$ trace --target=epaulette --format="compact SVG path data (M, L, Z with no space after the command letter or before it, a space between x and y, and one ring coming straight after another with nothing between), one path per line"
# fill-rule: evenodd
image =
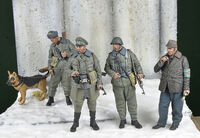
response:
M66 44L67 44L67 39L63 38L62 36L60 42Z

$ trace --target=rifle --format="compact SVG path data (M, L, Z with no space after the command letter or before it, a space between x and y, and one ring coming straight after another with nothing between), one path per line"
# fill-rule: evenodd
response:
M136 78L137 80L139 85L143 92L141 93L145 95L145 92L143 86L143 82L136 74Z
M102 86L101 90L105 93L102 94L105 95L107 94L104 88Z
M145 95L145 92L143 86L143 81L138 77L136 71L135 73L135 68L133 64L133 71L135 75L139 85L143 92L141 93ZM132 57L130 53L132 65L134 62L132 61ZM128 51L130 52L129 48ZM144 74L143 79L145 76Z

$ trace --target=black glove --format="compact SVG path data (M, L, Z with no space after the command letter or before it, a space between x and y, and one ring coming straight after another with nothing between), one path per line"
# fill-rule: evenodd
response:
M79 84L80 82L80 76L74 76L72 77L75 82L75 83Z

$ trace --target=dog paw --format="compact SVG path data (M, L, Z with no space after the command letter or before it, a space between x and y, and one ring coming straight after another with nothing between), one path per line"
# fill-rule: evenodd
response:
M44 100L46 96L45 92L44 94L43 92L40 97L40 101Z
M21 105L25 103L25 100L22 100L19 104Z
M18 97L18 102L21 102L22 98L21 96L19 99Z

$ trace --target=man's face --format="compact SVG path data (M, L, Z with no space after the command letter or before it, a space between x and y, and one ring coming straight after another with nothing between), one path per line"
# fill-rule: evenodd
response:
M114 44L112 45L114 50L117 51L119 51L121 47L120 46L119 44Z
M175 54L177 50L177 48L169 47L168 46L167 51L169 56L171 56Z
M58 43L59 39L60 41L59 37L55 37L57 38L52 38L50 39L52 43L56 43L54 44Z
M77 49L78 53L85 53L86 49L86 46L76 46L76 51Z

